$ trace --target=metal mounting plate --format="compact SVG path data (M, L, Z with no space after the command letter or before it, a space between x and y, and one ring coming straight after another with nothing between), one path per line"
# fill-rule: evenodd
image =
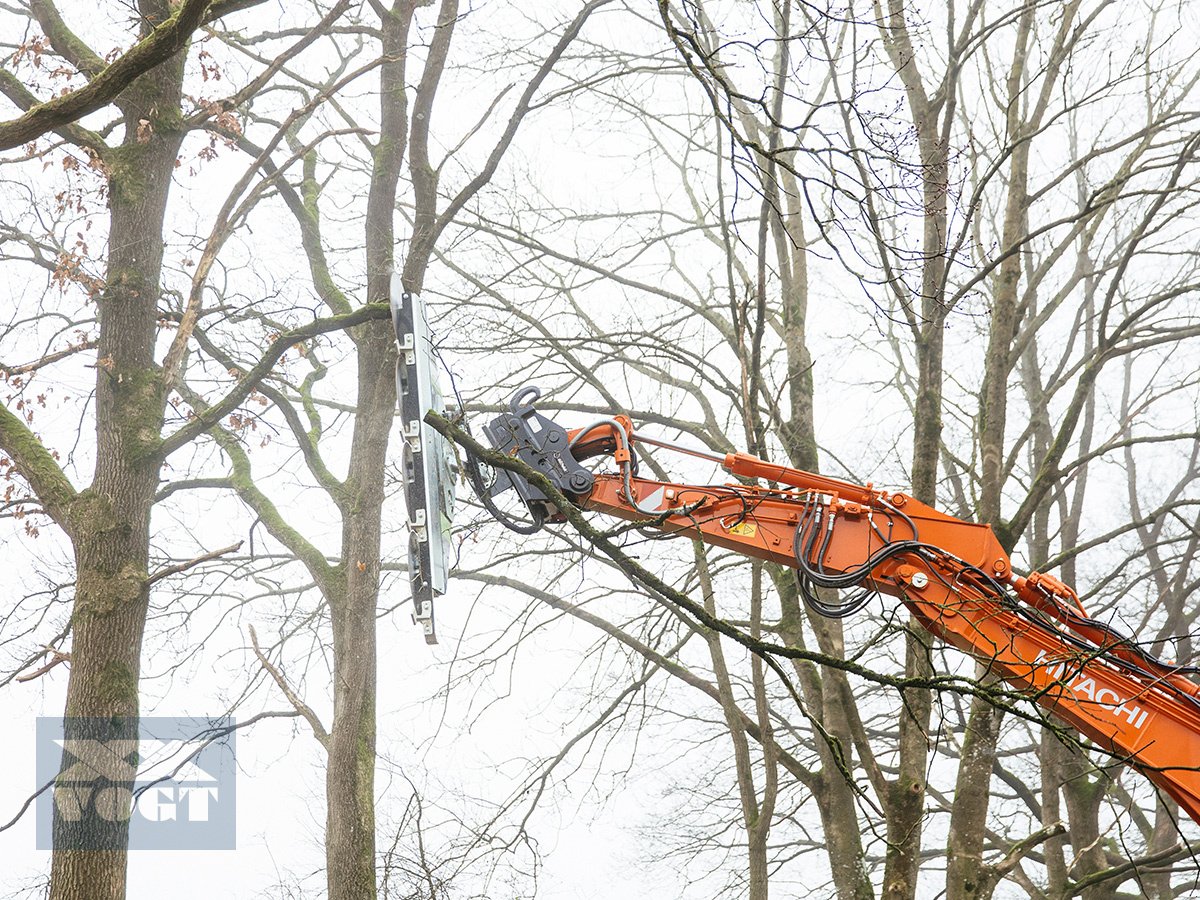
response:
M404 489L410 525L409 560L414 622L422 625L427 643L437 643L433 614L433 598L446 592L451 556L450 534L455 502L455 457L446 439L423 421L427 411L444 412L444 403L437 377L438 367L435 359L424 305L419 294L403 290L399 275L393 274L390 285L390 302L399 353L396 372L397 394L404 439L402 444Z

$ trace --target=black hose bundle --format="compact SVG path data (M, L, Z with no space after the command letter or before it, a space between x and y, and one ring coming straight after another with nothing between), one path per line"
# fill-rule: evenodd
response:
M526 536L536 534L544 527L546 519L545 512L537 508L530 508L532 522L526 523L516 519L499 509L491 497L489 487L481 471L482 461L470 450L465 448L467 476L470 483L484 508L505 527L514 532ZM465 431L470 435L470 425L464 419L463 426Z

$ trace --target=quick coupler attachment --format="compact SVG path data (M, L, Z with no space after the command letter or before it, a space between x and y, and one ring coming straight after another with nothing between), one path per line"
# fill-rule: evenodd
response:
M591 492L594 482L593 474L581 466L571 453L566 430L536 410L535 403L542 393L537 386L525 386L516 392L509 404L509 410L486 424L484 431L493 448L526 463L545 475L557 489L569 496ZM535 517L540 514L551 519L557 511L544 492L517 474L497 468L495 480L488 494L493 497L513 488Z

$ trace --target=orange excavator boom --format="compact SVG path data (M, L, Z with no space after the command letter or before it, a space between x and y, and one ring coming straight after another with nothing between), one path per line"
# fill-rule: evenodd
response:
M823 615L845 615L861 606L861 600L831 603L817 594L820 587L896 596L926 629L981 662L987 669L1102 747L1141 771L1200 823L1200 686L1186 676L1195 670L1163 663L1108 625L1089 617L1072 588L1044 572L1019 576L990 527L953 517L911 497L811 473L739 453L723 455L677 447L662 440L638 437L627 416L613 416L568 432L534 409L538 391L527 387L486 430L492 445L540 469L578 506L796 569L799 589L812 608ZM721 485L693 485L644 479L635 472L638 443L670 447L717 462L739 480ZM513 486L539 520L555 521L556 511L547 497L519 476L507 473L495 493ZM597 455L611 458L617 471L596 474L580 464Z

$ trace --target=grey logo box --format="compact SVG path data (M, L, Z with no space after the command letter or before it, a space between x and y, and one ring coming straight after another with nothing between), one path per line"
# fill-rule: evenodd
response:
M130 850L191 850L236 849L236 771L234 722L228 717L63 718L40 717L36 729L37 788L45 787L36 800L37 849L103 850L121 849L127 842Z

